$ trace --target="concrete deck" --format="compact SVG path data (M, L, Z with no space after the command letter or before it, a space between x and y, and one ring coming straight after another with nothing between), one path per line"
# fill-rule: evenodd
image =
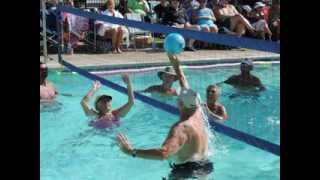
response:
M90 69L90 68L105 67L122 67L135 65L139 64L150 65L164 65L169 63L166 53L162 50L153 50L149 49L151 50L125 51L121 54L83 54L63 55L64 60L73 64L79 67ZM233 62L238 61L245 58L251 58L256 60L263 59L280 59L280 55L273 53L244 49L235 49L231 50L199 50L195 52L184 52L178 56L182 63L198 63L204 62L208 63L221 62ZM62 67L57 61L58 57L57 54L52 54L48 56L54 59L47 62L49 68L54 69L58 69ZM40 60L43 60L43 56L40 56Z

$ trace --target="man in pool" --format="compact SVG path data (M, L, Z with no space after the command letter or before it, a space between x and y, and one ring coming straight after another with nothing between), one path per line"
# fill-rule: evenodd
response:
M197 177L205 179L209 173L213 172L213 165L208 158L208 136L203 115L202 116L200 101L197 93L190 89L186 78L180 66L180 64L176 56L168 55L171 63L176 71L181 87L181 91L178 96L178 106L180 113L179 121L174 124L171 128L166 139L160 148L150 149L137 149L132 147L124 134L119 134L117 138L119 147L124 153L133 157L145 158L146 159L159 160L169 159L175 162L171 166L172 169L168 179L184 179Z
M172 86L175 81L178 80L177 76L172 67L167 67L163 70L158 72L158 77L162 80L162 84L160 85L155 85L151 86L141 92L148 92L152 93L154 92L166 95L173 96L177 96L177 92L176 91Z
M54 100L58 92L52 83L47 80L48 74L48 69L45 63L40 62L40 102L50 101Z
M226 120L228 117L225 107L221 104L218 101L220 93L220 90L218 86L216 85L209 85L207 88L206 93L207 97L207 101L205 105L206 108L209 115L218 120Z
M118 125L120 116L121 117L125 117L130 110L131 108L134 104L134 95L132 86L128 75L126 74L122 76L123 82L127 85L128 95L128 102L119 108L113 111L111 105L112 97L108 95L103 95L97 96L95 103L95 110L89 108L88 103L90 99L101 86L100 82L96 81L93 85L92 89L84 96L81 102L81 107L82 105L83 110L87 116L91 116L95 117L95 120L91 121L89 125L95 127L93 128L101 129L110 128L114 125Z
M265 90L265 88L258 77L255 76L250 73L253 69L253 64L252 60L246 59L242 61L240 65L241 74L237 75L234 75L230 77L225 81L223 82L233 86L240 89L248 89Z

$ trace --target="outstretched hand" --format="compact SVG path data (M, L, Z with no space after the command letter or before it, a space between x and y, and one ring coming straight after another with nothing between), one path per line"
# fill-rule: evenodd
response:
M128 85L130 82L129 75L126 73L122 75L122 79L124 83Z
M167 54L171 63L178 63L179 62L177 56L176 55L168 54L170 53Z
M101 85L100 81L95 81L93 85L93 89L96 90L98 90L101 86Z
M126 135L122 134L118 134L117 138L118 144L118 145L122 151L123 152L129 155L131 155L133 150L133 149L128 140Z

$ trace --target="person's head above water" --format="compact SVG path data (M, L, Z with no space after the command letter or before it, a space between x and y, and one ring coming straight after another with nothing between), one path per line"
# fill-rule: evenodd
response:
M47 78L48 74L48 69L46 65L47 64L45 64L40 61L40 85L42 82L43 81Z
M111 111L111 105L112 97L108 95L99 95L101 96L97 96L97 97L94 104L95 105L95 109L99 112L97 113L106 113L110 111Z
M173 68L171 67L167 67L163 70L158 72L158 77L165 83L173 83L173 82L178 80L178 78Z
M219 97L220 93L220 88L216 85L209 85L207 88L206 93L207 97L207 101L217 101Z
M184 110L193 111L199 106L200 102L199 94L192 90L193 89L188 89L182 88L179 94L178 99L178 106L180 110Z
M249 71L253 70L253 63L251 59L243 59L245 60L241 61L240 68L241 72L251 72Z

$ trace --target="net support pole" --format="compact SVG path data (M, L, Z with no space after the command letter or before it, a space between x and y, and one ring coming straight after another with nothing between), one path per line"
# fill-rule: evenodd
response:
M47 43L46 28L46 11L45 0L41 0L42 12L42 16L43 32L43 49L44 63L47 63L48 56L47 53Z
M62 61L62 57L64 41L63 36L63 17L62 12L59 7L58 5L57 10L57 14L56 18L57 24L58 42L58 62L61 63Z

